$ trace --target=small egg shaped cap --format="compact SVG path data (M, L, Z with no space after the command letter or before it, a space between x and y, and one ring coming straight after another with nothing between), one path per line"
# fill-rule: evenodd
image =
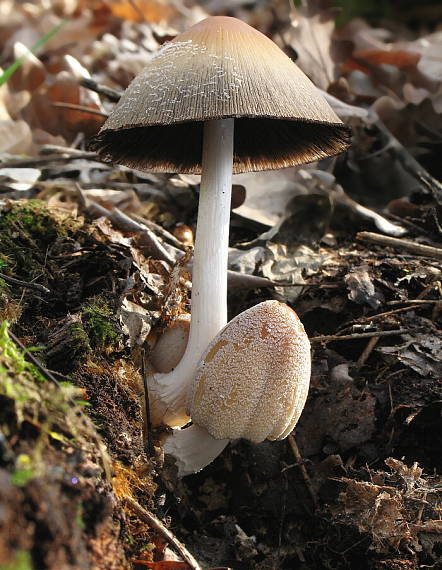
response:
M311 365L310 344L302 324L294 311L284 304L276 301L265 301L245 311L230 321L211 343L199 364L189 399L190 416L195 424L205 428L216 439L229 439L244 438L257 442L267 439L282 439L290 433L302 412L308 392Z
M281 168L300 164L340 153L348 147L350 134L314 85L281 49L263 34L241 21L230 17L216 16L205 19L163 46L152 58L144 69L130 84L97 136L92 139L90 148L98 151L103 158L144 171L201 173L203 122L210 120L235 117L234 154L234 173Z

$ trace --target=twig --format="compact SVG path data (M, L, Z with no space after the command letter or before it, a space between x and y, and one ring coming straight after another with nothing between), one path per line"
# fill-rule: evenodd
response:
M380 337L371 337L356 363L356 367L359 368L363 366L367 360L378 343Z
M319 287L325 289L332 289L337 288L342 286L342 282L328 283L311 283L291 282L277 281L273 281L274 284L279 287L301 287L305 288L310 287Z
M229 291L236 289L255 289L267 287L285 287L292 286L292 284L282 284L264 277L257 276L252 274L241 273L233 270L228 270L227 274Z
M417 305L410 305L406 307L402 307L398 309L395 309L381 313L378 313L374 315L360 318L358 320L359 323L364 322L370 322L374 320L395 314L402 313L400 312L405 312L418 308L419 305L415 304Z
M400 301L402 300L389 301L385 304L392 306L407 304L417 304L415 305L422 304L420 305L427 304L435 304L442 303L442 299L431 300L419 299L415 299L411 300L406 300ZM408 311L411 307L407 307L403 309Z
M88 151L86 151L70 146L69 147L65 146L58 145L52 144L44 144L40 150L39 154L42 155L60 154L75 155L81 155ZM94 154L96 153L91 153Z
M55 162L67 162L72 160L85 159L89 159L101 161L96 152L89 152L87 151L73 154L68 151L64 154L59 154L40 157L7 160L3 162L0 161L0 168L19 168L43 166Z
M432 234L419 225L412 222L409 219L398 216L389 212L388 217L406 227L416 233L428 237Z
M108 114L101 111L97 109L90 108L86 106L82 105L68 103L60 102L52 102L52 106L63 109L73 110L100 116L106 118L108 117Z
M393 236L399 237L407 233L407 230L398 224L393 224L383 216L372 210L360 204L348 196L342 188L340 191L336 191L334 195L336 201L346 206L364 218L372 220L378 229L384 233Z
M88 78L82 78L79 83L82 86L90 90L100 94L106 97L111 101L118 102L121 97L121 93L117 90L112 88L105 85L99 84L92 79Z
M294 436L291 433L287 438L289 444L296 461L296 465L299 469L306 487L315 507L317 507L318 502L317 497L312 484L306 468L302 457L298 447Z
M25 288L33 289L41 292L47 294L51 292L51 290L42 285L30 282L22 281L12 277L10 277L4 274L0 273L0 278L9 283L15 285Z
M17 346L24 352L24 356L26 360L30 361L39 371L45 378L53 383L60 388L61 387L59 382L48 369L44 368L38 359L32 354L12 331L7 331L10 337ZM76 404L71 398L70 401L74 406Z
M107 218L119 229L124 232L132 232L137 234L141 237L139 245L148 247L152 255L168 263L173 266L176 261L163 246L155 234L148 228L133 220L117 208L109 210L94 202L88 200L87 208L88 212L92 215L99 217L103 216Z
M139 223L146 226L146 227L160 235L164 239L168 241L175 247L180 250L184 252L187 250L187 247L181 242L172 234L166 230L160 225L152 221L132 213L128 213L129 217Z
M357 340L359 339L376 337L393 336L411 332L417 329L411 329L401 328L401 329L385 331L377 331L362 333L357 333L346 335L327 335L315 337L310 338L310 342L327 342L345 340Z
M201 566L198 563L193 556L179 540L173 535L169 529L167 529L161 521L151 513L142 507L136 500L131 497L126 496L124 500L133 513L163 536L180 555L186 563L190 566L192 570L202 570Z
M419 165L419 169L416 171L412 171L406 167L406 170L415 176L431 193L440 206L442 203L442 184Z
M400 313L409 311L421 307L417 304L399 308L365 317L361 317L357 319L352 321L346 326L338 331L338 335L345 331L350 330L353 324L360 323L371 322L378 319Z
M438 259L442 259L442 248L438 248L415 243L409 240L400 239L370 232L359 232L356 236L357 239L371 243L391 247L415 254L434 258Z
M94 202L87 200L86 208L91 215L99 217L103 216L108 218L120 231L137 233L140 237L139 246L147 246L150 250L152 255L168 263L173 266L183 255L183 251L171 245L168 245L169 250L176 256L175 260L169 252L162 244L154 232L147 227L137 222L122 212L117 208L113 208L111 211ZM245 288L254 289L262 287L287 286L270 280L266 278L253 275L244 274L229 270L227 273L229 290L240 288ZM191 272L191 263L188 268Z

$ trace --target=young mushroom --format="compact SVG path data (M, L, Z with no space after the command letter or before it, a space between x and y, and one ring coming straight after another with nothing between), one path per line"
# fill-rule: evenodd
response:
M91 145L104 158L145 171L202 174L193 267L191 323L189 341L181 361L170 373L153 375L149 388L152 423L165 423L173 427L185 425L189 419L186 409L187 395L201 357L208 344L227 323L226 278L232 173L273 169L296 165L339 153L348 146L349 132L311 82L285 54L266 36L235 18L217 16L205 19L163 46L151 59L142 72L132 81Z
M190 313L181 313L175 319L158 338L150 354L150 360L153 367L156 372L165 373L169 372L175 368L182 358L186 348L188 341L191 318Z
M222 331L212 340L199 364L189 395L188 406L193 425L182 430L173 430L172 435L165 436L164 451L175 458L181 477L200 470L212 461L232 439L245 438L255 442L283 439L292 431L303 409L307 395L310 376L310 343L302 325L295 312L286 305L277 301L265 301L247 310L232 319Z

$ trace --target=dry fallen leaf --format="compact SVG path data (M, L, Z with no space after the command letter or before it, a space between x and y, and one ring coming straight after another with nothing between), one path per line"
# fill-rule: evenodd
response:
M336 78L335 63L332 57L332 37L335 25L333 15L325 9L318 8L316 2L304 2L302 6L298 9L292 2L291 21L292 26L287 33L287 43L295 50L298 57L296 64L311 78L315 85L325 90Z
M346 490L340 494L339 500L343 506L345 515L351 518L352 524L356 526L361 534L367 533L371 535L374 549L380 552L385 551L385 545L393 549L397 549L402 541L411 541L411 536L408 522L405 517L400 495L394 488L375 485L371 483L342 478L341 481L346 484Z
M33 144L32 141L32 133L28 123L22 120L15 121L11 119L0 121L0 154L6 153L13 154L26 154L31 153Z
M169 21L177 12L174 6L172 6L160 0L137 0L136 2L132 2L129 0L112 0L110 6L112 13L119 18L136 22L160 22Z

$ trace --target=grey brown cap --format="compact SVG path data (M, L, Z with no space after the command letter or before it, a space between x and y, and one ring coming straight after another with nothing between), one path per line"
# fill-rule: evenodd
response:
M266 36L236 18L218 16L205 19L163 46L152 58L146 67L130 84L90 147L98 151L102 157L124 165L146 171L196 173L201 173L202 141L202 129L204 121L225 118L235 118L234 152L234 173L280 168L301 164L343 152L349 145L349 132L316 88L298 67Z

